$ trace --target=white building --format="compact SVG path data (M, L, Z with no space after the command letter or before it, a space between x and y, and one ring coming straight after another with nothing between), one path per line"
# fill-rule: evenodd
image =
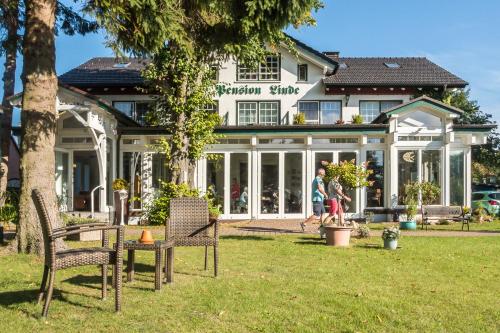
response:
M237 60L228 60L218 72L217 109L226 124L216 130L226 135L219 144L207 148L208 153L222 155L218 161L199 160L197 167L195 183L203 192L212 184L223 203L223 219L303 218L311 214L311 182L321 161L338 161L355 159L358 164L369 160L375 183L373 187L354 191L348 213L361 214L366 208L376 212L383 220L397 206L405 184L414 180L432 181L441 185L442 193L436 205L470 205L471 189L471 145L484 144L491 125L457 125L453 123L462 111L427 97L413 98L425 92L466 87L466 82L424 58L340 58L336 52L321 53L297 41L298 58L283 48L277 56L268 56L266 65L255 71L239 66ZM69 210L90 210L90 191L100 184L104 190L96 192L98 210L104 211L112 204L110 185L113 179L121 177L131 181L131 194L144 200L131 203L131 209L139 212L166 173L162 156L152 151L151 144L166 134L159 129L141 125L151 97L138 92L135 88L141 85L140 71L144 61L132 59L125 63L116 63L114 58L95 58L61 76L58 103L59 112L56 155L57 192L65 201ZM304 112L306 125L293 125L293 116ZM365 124L351 124L352 117L359 114L364 118Z

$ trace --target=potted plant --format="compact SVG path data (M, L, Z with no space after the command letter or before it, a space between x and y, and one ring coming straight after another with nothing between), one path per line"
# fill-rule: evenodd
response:
M368 180L368 176L374 171L367 169L367 164L365 163L357 165L354 159L350 161L342 161L336 165L336 163L322 162L323 166L325 167L326 175L325 179L328 183L332 178L337 177L339 182L343 186L344 190L350 190L361 187L370 186L373 184ZM340 246L349 246L350 238L352 227L344 225L326 225L324 227L326 234L326 241L327 245Z
M115 213L114 220L114 225L120 225L122 221L122 215L124 224L128 224L128 217L129 213L128 209L129 191L128 193L129 188L129 184L126 180L121 178L118 178L113 181L112 187L113 191Z
M415 217L416 217L417 211L417 206L415 202L411 200L409 200L407 205L406 208L406 220L404 221L399 221L399 226L401 230L415 230L417 229L417 225Z
M352 116L352 124L361 124L363 123L363 119L362 115L358 114L356 114Z
M384 228L382 235L382 238L384 242L384 248L387 249L393 250L397 249L398 243L398 239L400 238L401 234L401 233L398 227L391 227L389 228Z
M303 113L298 113L293 116L293 124L296 125L304 125L306 123L305 114Z

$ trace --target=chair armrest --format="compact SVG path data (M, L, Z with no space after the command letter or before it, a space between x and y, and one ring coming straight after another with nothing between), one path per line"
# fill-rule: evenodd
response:
M75 229L82 228L86 228L98 226L106 226L109 224L105 222L99 222L97 223L93 223L79 224L66 226L53 229L53 232L56 233L63 231L69 231Z
M96 226L96 227L80 229L61 232L61 231L53 233L50 237L51 240L53 240L71 235L80 234L86 232L94 231L99 230L105 231L110 230L115 230L119 233L121 229L124 229L124 226L112 226L106 225L108 226Z
M215 233L218 233L218 220L214 220L216 221L211 222L199 229L195 231L188 235L188 237L192 237L205 230L213 226L215 227Z

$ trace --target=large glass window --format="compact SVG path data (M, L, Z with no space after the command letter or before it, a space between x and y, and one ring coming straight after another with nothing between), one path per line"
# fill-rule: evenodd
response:
M261 153L261 168L260 172L261 178L261 213L266 214L279 214L279 153Z
M403 200L405 197L405 186L413 182L418 181L418 150L401 150L398 154L398 200L399 204L403 204Z
M274 125L278 124L279 120L278 118L279 116L279 111L278 102L260 102L259 105L259 124L264 125Z
M248 213L249 198L248 179L248 153L230 153L230 177L231 181L230 190L230 207L231 205L230 214L244 214Z
M302 201L303 195L302 191L303 187L302 180L303 168L302 157L302 153L285 153L285 168L284 172L285 182L284 193L285 203L284 201L285 209L285 213L302 213L302 209L303 205Z
M339 101L323 101L320 103L321 119L321 124L332 124L336 123L336 121L341 119L341 102Z
M162 181L166 181L168 178L169 172L168 168L166 164L166 158L164 154L158 153L153 155L152 160L152 184L153 188L159 188L161 180Z
M259 80L266 81L280 81L280 55L268 55L263 63L261 63L257 68L253 68L247 67L242 64L238 64L237 69L237 79L244 81L255 81Z
M298 107L298 111L304 114L306 123L311 124L334 124L336 121L341 119L341 113L342 105L341 101L299 101Z
M320 168L324 168L323 164L322 166L322 161L325 161L331 163L333 160L333 153L331 152L319 152L315 154L315 164L314 177L316 174L318 169Z
M422 154L422 182L430 182L435 184L439 186L441 185L441 151L435 150L425 150L421 152ZM440 197L439 197L431 204L440 204Z
M279 124L279 101L268 101L266 102L237 102L238 124L241 125L259 124L262 125L275 125Z
M55 173L56 193L58 201L59 208L63 211L67 211L69 201L68 174L69 162L68 164L69 157L69 153L56 151L55 156L56 164Z
M367 151L366 153L367 169L374 171L368 178L369 181L373 182L373 185L366 188L366 207L384 207L384 150L374 150L372 151Z
M464 151L451 151L450 156L450 205L458 205L462 206L464 203L464 194L465 176Z
M209 190L215 199L216 203L220 205L223 212L224 196L224 154L208 154L207 159L207 175L206 179L207 185L207 193Z
M123 171L122 169L123 178L129 182L130 190L130 198L142 198L142 158L141 153L137 152L124 152L123 155ZM141 200L133 200L131 209L141 209Z
M146 114L149 112L153 102L149 101L113 101L113 107L114 107L126 115L131 118L143 125L147 124L146 119Z
M370 123L382 112L398 105L403 102L399 100L389 100L387 101L360 101L359 108L359 112L362 117L364 123Z
M305 118L305 122L309 124L318 124L319 122L319 103L315 101L300 101L299 104L299 112L304 114Z

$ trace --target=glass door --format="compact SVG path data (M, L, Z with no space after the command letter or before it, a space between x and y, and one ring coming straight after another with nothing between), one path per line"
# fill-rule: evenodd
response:
M65 151L61 151L57 150L55 153L55 162L56 160L55 174L56 192L59 211L68 211L71 202L70 198L69 171L70 171L69 164L69 153Z
M302 218L305 216L304 205L304 172L305 168L303 152L261 152L259 156L259 218Z
M323 167L322 162L329 162L338 163L344 161L350 161L354 160L357 165L358 161L358 152L354 151L345 151L338 150L334 151L318 151L314 153L314 171L313 169L314 176L316 176L317 170ZM346 189L344 186L343 191L350 197L352 201L347 204L345 214L355 214L359 212L358 201L359 193L359 189ZM312 182L312 178L310 181Z

